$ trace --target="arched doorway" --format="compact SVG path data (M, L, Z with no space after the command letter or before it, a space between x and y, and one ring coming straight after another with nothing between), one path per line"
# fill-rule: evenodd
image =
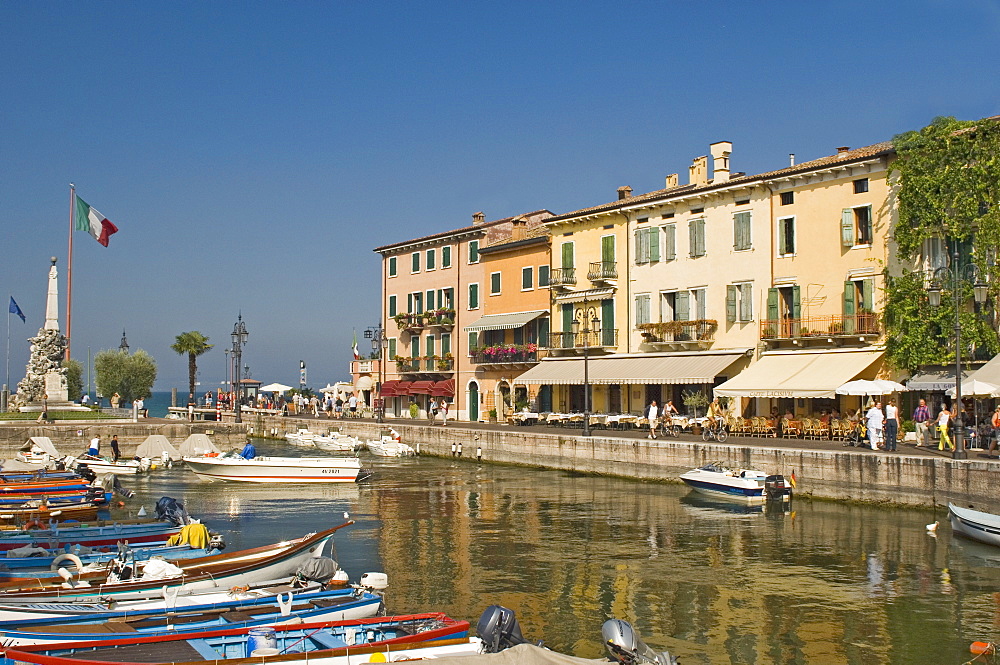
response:
M471 381L468 386L468 406L469 420L475 422L479 420L479 389L477 381Z
M497 386L497 394L496 407L498 418L501 422L505 422L507 417L512 409L511 387L507 380L501 380Z

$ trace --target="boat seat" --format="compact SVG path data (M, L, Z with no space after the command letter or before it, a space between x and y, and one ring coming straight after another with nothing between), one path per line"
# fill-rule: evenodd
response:
M221 659L220 654L210 646L208 642L203 639L189 639L185 641L204 659L210 661L217 661Z
M338 649L348 646L344 640L329 634L321 632L317 632L317 633L310 635L309 638L326 649Z

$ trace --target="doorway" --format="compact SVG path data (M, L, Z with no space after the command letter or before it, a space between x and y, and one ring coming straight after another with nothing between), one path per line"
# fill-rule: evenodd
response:
M468 391L469 417L470 421L475 422L479 420L479 390L478 383L474 381L469 383Z

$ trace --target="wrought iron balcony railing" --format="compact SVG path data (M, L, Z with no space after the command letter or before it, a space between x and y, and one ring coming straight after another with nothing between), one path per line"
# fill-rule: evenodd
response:
M616 262L612 261L604 261L600 262L590 262L587 278L592 281L599 281L616 280L618 277Z
M575 268L554 268L550 271L549 282L549 286L571 286L576 285L577 281L575 272Z

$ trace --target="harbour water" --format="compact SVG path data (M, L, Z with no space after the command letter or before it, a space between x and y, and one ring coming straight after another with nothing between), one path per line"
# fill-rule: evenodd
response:
M390 579L386 605L391 612L438 610L474 622L485 607L496 602L516 610L525 635L560 651L588 657L602 656L600 624L610 616L632 621L649 644L681 656L684 663L959 663L969 659L969 642L1000 638L1000 550L952 537L945 515L922 511L795 500L789 510L763 511L707 501L679 486L423 457L403 460L365 460L377 473L362 484L288 487L204 482L181 466L125 481L139 493L129 508L150 507L162 495L182 498L191 513L226 535L230 549L258 546L342 523L346 511L357 523L337 534L338 560L355 581L366 571L385 571ZM254 440L261 453L294 454L299 451L274 442ZM943 522L934 536L925 527L936 520Z

